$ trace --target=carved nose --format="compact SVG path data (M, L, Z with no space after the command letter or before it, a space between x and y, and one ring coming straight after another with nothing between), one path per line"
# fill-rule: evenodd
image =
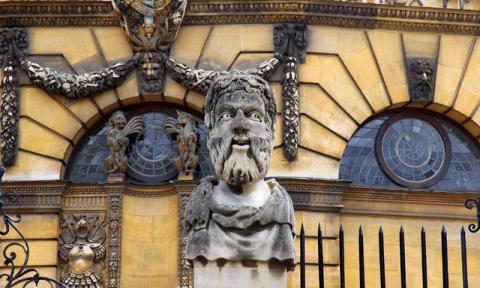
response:
M249 130L248 126L246 122L246 119L242 110L239 109L233 121L232 126L233 131L237 134L244 134L248 132Z

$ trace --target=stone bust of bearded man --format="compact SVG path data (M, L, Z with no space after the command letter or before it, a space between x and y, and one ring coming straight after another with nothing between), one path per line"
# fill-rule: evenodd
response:
M204 109L205 119L208 135L207 144L217 177L207 177L191 194L187 205L185 218L188 235L186 254L188 260L211 261L220 260L244 262L259 261L279 263L289 270L293 270L295 261L294 242L294 214L292 202L286 191L274 179L265 180L273 148L276 110L273 94L268 82L255 75L233 73L216 79L209 88Z

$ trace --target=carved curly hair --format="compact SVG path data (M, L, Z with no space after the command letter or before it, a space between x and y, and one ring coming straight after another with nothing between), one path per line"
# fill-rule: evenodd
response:
M232 74L225 75L218 78L213 82L209 88L204 108L205 120L205 124L208 130L211 130L215 124L214 112L219 99L224 95L228 93L238 92L243 92L251 95L255 95L263 100L265 107L266 114L265 117L265 122L270 128L272 132L275 130L276 105L270 85L266 80L256 75L241 73L230 73Z

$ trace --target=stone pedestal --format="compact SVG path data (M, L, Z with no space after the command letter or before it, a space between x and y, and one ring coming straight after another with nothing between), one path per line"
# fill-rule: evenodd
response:
M199 261L194 261L194 288L254 288L287 288L287 274L286 267L280 264L256 261L245 265L240 262L228 262L218 263L215 261L210 261L203 263Z
M111 183L118 182L123 182L125 177L125 174L123 173L110 173L112 174L108 174L107 181L107 182Z

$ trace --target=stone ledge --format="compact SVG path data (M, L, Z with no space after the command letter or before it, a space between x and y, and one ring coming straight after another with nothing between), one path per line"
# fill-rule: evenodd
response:
M301 1L272 0L266 1L209 1L193 0L189 2L184 20L184 25L252 24L259 23L304 22L310 24L372 29L374 28L396 30L480 35L480 11L391 5L348 2L307 0ZM119 22L109 1L41 1L42 5L38 5L38 1L9 1L0 3L0 26L118 26Z

